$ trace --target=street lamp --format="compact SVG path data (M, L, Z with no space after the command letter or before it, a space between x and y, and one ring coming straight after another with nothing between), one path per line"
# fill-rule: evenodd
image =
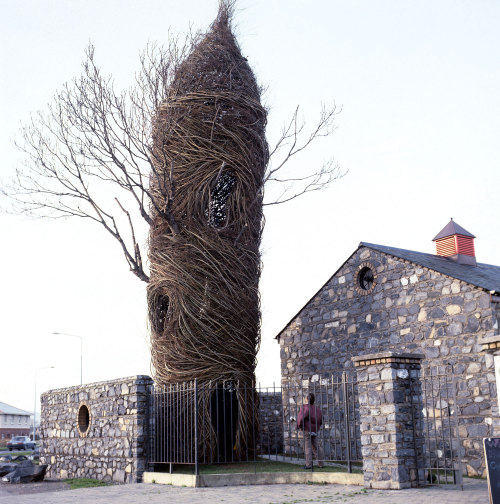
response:
M46 366L48 367L39 368L35 370L35 400L34 404L33 423L33 442L36 442L36 416L37 396L37 391L36 393L37 385L36 387L37 381L37 375L38 371L44 370L47 369L52 369L56 366Z
M77 335L73 334L57 332L54 332L51 334L56 335L61 335L79 338L80 340L80 369L81 385L83 384L82 375L82 340L83 340L82 336Z

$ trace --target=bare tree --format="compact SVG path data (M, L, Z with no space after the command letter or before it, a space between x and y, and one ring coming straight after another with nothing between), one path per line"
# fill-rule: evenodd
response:
M24 169L18 170L10 188L3 190L17 201L20 212L51 217L82 217L102 225L119 243L132 272L148 284L147 292L151 333L151 350L156 382L165 384L194 378L206 383L222 380L232 383L238 396L238 428L234 439L227 443L241 454L251 445L251 435L257 422L256 396L246 397L242 389L254 384L256 357L260 342L259 282L261 267L259 247L262 233L264 187L274 183L283 188L279 197L267 204L282 204L310 191L320 190L342 174L331 160L318 169L297 175L287 173L290 162L319 139L332 134L336 110L323 108L317 124L308 132L295 111L270 154L265 134L267 112L261 103L261 90L231 31L232 0L221 0L218 15L206 35L171 41L167 48L149 46L141 57L141 67L134 86L126 92L116 93L112 79L104 76L94 60L94 47L87 48L82 75L60 90L46 113L37 113L22 131L21 150L27 155ZM136 226L149 226L148 273L144 262Z
M144 282L149 280L141 244L137 240L136 228L142 222L151 227L153 213L161 216L175 234L176 223L170 210L175 196L171 167L163 166L170 157L161 149L153 148L153 127L160 105L167 101L176 68L191 50L197 39L191 35L182 40L172 38L166 48L150 44L140 57L141 66L134 84L128 91L116 92L111 76L105 76L95 62L93 45L87 48L81 76L64 85L46 111L34 114L29 123L22 128L20 141L15 143L25 155L23 165L1 190L16 201L14 211L42 217L77 217L89 219L103 226L110 235L118 241L131 271ZM316 170L308 171L299 177L286 175L288 162L322 137L329 136L334 130L335 108L323 108L315 126L306 132L305 123L298 121L298 106L270 153L270 158L261 187L276 183L283 188L278 198L264 204L273 205L289 201L305 193L325 188L332 181L343 175L331 160ZM156 145L168 145L167 141L156 141Z

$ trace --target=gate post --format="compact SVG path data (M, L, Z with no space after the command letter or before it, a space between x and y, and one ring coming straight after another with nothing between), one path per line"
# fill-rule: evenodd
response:
M417 444L422 438L422 423L419 419L421 415L420 366L424 354L411 354L388 351L381 353L352 357L357 373L359 402L361 442L365 485L372 488L385 489L402 489L417 485L419 478L419 465L418 461L421 450Z

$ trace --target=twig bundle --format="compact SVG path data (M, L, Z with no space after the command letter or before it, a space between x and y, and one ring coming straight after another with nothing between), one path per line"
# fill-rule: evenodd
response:
M153 134L155 167L151 190L154 202L153 221L150 232L148 302L152 334L152 361L156 383L164 384L196 379L202 382L229 381L248 387L255 381L254 371L260 339L260 315L258 285L261 268L259 248L263 224L262 203L263 178L268 160L268 147L265 137L266 111L260 103L260 90L251 69L241 53L230 27L231 3L223 2L216 20L177 69L166 100L158 110ZM237 445L246 436L255 416L255 398L239 403L239 430Z

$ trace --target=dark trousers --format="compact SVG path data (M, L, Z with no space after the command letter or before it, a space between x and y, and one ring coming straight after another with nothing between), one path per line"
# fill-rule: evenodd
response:
M313 455L318 461L318 466L323 468L324 464L323 457L323 452L321 444L317 442L318 435L313 435L309 432L304 432L304 436L303 438L304 442L305 462L306 467L311 467L312 463Z

